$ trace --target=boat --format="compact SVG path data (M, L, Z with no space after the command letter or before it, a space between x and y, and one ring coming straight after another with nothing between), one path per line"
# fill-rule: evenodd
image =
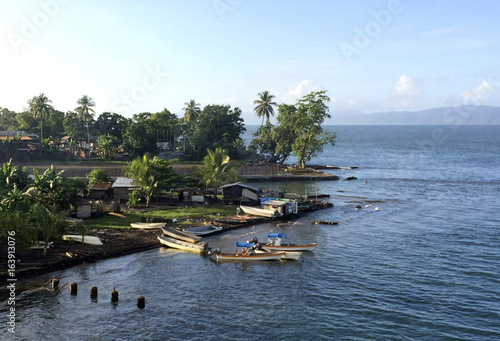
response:
M222 231L222 227L210 224L208 225L204 225L196 227L189 228L185 228L184 231L185 232L198 236L205 236L216 233Z
M291 260L299 260L302 255L302 251L285 251L283 257L282 255L282 259ZM267 251L263 250L255 250L256 253L264 253ZM283 252L281 251L275 251L278 252Z
M229 253L215 253L217 261L221 260L222 261L255 261L276 260L281 260L285 253L286 252L269 252L255 253L250 249L249 251L245 248L240 252L237 251Z
M158 236L157 238L160 242L160 243L169 247L188 251L196 252L200 253L209 251L208 250L207 245L209 245L205 242L199 242L193 243L173 238L166 236Z
M240 205L242 206L240 206L244 213L257 216L273 218L277 217L279 213L278 212L277 210L272 210L272 209L253 207Z
M187 242L192 243L200 242L203 239L199 236L193 235L193 234L178 230L171 227L163 226L165 227L161 227L161 229L164 235L172 238L182 240Z
M98 246L103 245L103 244L99 237L87 235L84 236L80 235L63 235L62 238L64 240L76 241L81 243L83 237L83 244L94 245Z
M145 229L150 229L161 228L165 226L165 223L161 222L157 223L149 223L141 222L137 222L135 223L130 223L130 225L132 228Z
M237 242L236 245L238 247L242 247L251 249L254 252L258 254L269 252L261 248L260 243L253 243L249 242L247 243L243 243ZM302 255L302 251L285 251L282 257L282 259L295 260L299 260ZM283 251L272 251L275 252L279 252L281 253Z
M268 236L270 239L265 243L259 243L257 238L253 238L250 243L260 244L262 249L269 251L312 251L317 244L318 243L302 244L283 243L282 240L286 235L281 233L269 233Z

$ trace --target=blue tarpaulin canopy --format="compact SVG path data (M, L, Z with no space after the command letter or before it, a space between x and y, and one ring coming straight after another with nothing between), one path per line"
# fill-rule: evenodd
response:
M246 247L250 248L253 247L254 243L246 243L236 242L236 246L239 247Z
M285 234L279 233L270 233L269 232L268 237L273 238L281 238L285 237Z

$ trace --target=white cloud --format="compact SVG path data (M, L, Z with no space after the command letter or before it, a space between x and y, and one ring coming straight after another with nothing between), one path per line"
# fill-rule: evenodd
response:
M480 104L488 99L493 91L493 85L489 81L483 80L478 86L470 90L466 90L462 92L461 97L462 102L466 104Z
M407 75L402 75L397 81L393 92L389 98L389 105L394 109L405 109L417 105L422 101L424 93L419 83L419 81Z
M300 98L314 91L320 91L322 87L311 80L302 80L297 86L297 87L291 90L285 95L284 96L284 102L288 103L289 104L293 104Z

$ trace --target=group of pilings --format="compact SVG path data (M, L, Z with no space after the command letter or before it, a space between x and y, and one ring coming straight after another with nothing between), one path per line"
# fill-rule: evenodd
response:
M60 282L58 278L54 278L45 283L44 287L51 282L52 288L57 295L68 283L66 283L62 286L59 286ZM98 289L95 285L90 288L90 299L93 301L97 301L98 295ZM76 296L78 291L78 286L76 282L71 282L69 286L70 295ZM117 303L119 299L118 292L114 287L110 294L110 298L112 303ZM145 297L140 295L137 299L137 308L141 309L145 308Z

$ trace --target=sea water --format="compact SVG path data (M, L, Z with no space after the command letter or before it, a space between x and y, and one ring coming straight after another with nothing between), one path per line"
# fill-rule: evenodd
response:
M338 126L336 147L328 147L310 163L359 168L327 171L340 176L340 181L266 182L258 183L261 187L311 195L326 194L335 207L314 212L294 221L278 221L234 230L206 238L212 246L231 251L237 241L246 241L256 237L264 241L268 232L285 232L289 241L301 243L316 242L318 246L299 261L247 263L219 263L196 254L163 248L80 266L44 275L18 284L16 295L16 334L9 333L7 323L0 324L0 339L11 340L295 340L500 340L500 187L500 126ZM54 275L62 282L78 282L78 296L71 296L66 288L58 295L36 288ZM97 285L99 292L97 301L90 300L88 289ZM337 221L339 225L312 225L311 220ZM119 294L119 303L111 304L110 293L115 287ZM145 296L146 309L137 309L137 296ZM8 305L3 303L0 316L7 322ZM355 176L357 180L343 181Z

